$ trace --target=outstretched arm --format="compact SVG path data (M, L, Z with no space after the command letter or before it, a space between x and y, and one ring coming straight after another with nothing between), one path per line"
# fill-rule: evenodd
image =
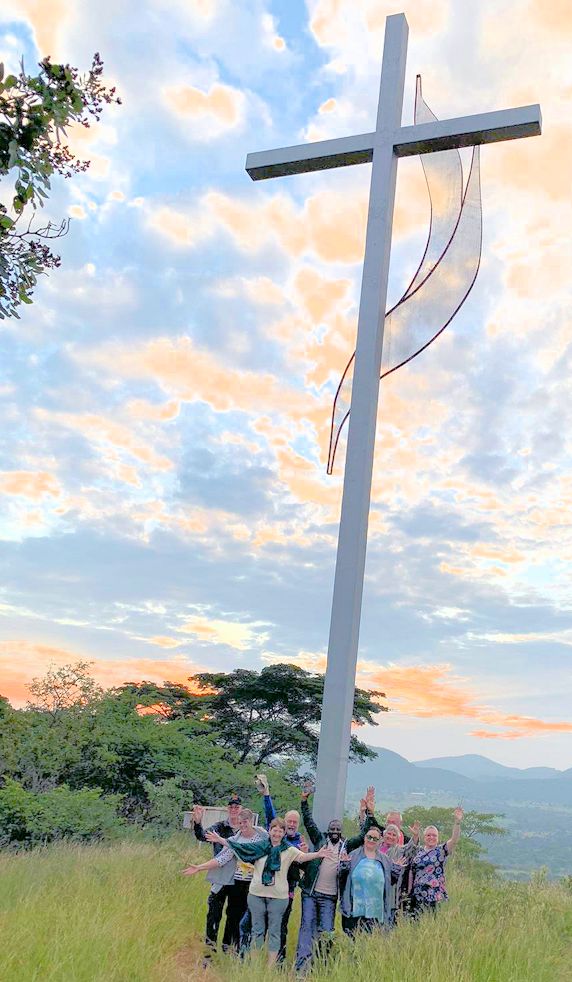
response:
M331 855L329 848L326 845L319 850L315 852L311 853L302 853L294 859L296 863L304 863L309 862L318 858L321 859Z
M461 824L464 814L463 809L459 807L455 809L454 816L454 823L451 837L446 843L448 852L451 854L454 850L460 838L461 832Z
M182 871L183 875L193 875L200 871L206 871L218 868L220 864L218 863L216 859L212 859L207 862L198 865L194 863Z

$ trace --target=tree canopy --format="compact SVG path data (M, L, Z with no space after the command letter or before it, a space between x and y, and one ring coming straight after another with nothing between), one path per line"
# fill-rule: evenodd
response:
M274 758L301 756L314 763L317 758L319 730L324 683L324 676L290 664L274 664L259 671L240 669L227 673L199 673L189 680L195 692L173 684L158 687L151 683L131 684L128 688L146 704L157 704L160 712L167 718L192 717L209 721L217 731L220 745L236 752L240 763L252 762L255 768ZM376 715L387 710L377 701L384 693L356 688L354 697L353 722L357 725L378 725ZM376 754L353 734L351 738L350 759L357 760L375 758Z
M102 83L103 62L96 52L89 71L84 75L68 64L52 64L49 57L42 59L36 76L27 74L22 63L20 73L4 76L4 66L0 64L0 178L13 179L11 190L11 209L0 203L0 319L12 316L18 317L17 308L22 303L29 304L39 275L60 265L60 260L47 243L67 232L68 222L32 227L34 212L46 202L51 189L50 179L55 172L67 178L88 168L89 161L76 159L64 141L67 126L74 123L89 127L92 120L99 121L104 104L119 103L114 88L109 89Z
M224 804L231 792L237 792L258 811L261 803L254 784L255 769L251 761L242 761L233 746L223 744L218 730L200 706L189 712L185 699L193 705L193 694L183 686L168 683L158 689L170 696L174 709L157 704L157 687L132 685L103 691L94 681L87 661L48 670L44 678L34 679L30 687L31 698L25 709L15 709L0 696L0 844L10 842L29 845L59 837L95 838L110 833L110 814L117 817L117 830L127 823L159 834L181 827L182 811L194 803ZM291 806L297 774L296 763L284 757L268 770L274 800L278 809ZM144 701L152 710L145 712Z

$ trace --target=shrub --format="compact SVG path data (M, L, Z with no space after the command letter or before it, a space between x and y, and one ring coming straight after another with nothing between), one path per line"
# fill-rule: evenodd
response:
M75 791L64 785L46 792L38 793L27 791L14 781L8 780L0 790L0 845L16 845L31 846L64 839L81 842L95 839L99 840L113 836L124 824L116 812L122 799L119 795L103 796L101 789L83 789Z

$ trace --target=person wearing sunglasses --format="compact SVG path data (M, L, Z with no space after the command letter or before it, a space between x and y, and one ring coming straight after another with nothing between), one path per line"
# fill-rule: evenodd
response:
M320 862L311 862L305 867L301 885L302 907L295 966L297 973L303 974L309 970L314 952L318 951L321 957L326 957L331 943L339 892L339 881L341 866L341 859L345 852L362 845L364 840L362 834L343 842L342 819L332 818L325 832L320 830L313 818L308 799L314 792L313 782L307 782L301 796L301 809L303 821L314 850L318 850L325 846L329 847L329 856ZM366 819L366 829L374 822L373 818Z
M271 966L276 963L280 947L282 918L288 903L288 885L287 874L289 866L294 862L302 864L315 860L319 862L330 857L330 851L326 845L314 853L305 853L285 841L286 825L284 819L277 817L270 823L269 838L265 841L239 841L238 835L229 839L227 845L240 862L253 865L253 872L248 891L247 901L252 919L252 939L255 947L261 947L268 935L268 962ZM211 869L217 858L200 865L192 865L182 872L186 875L193 875L203 869Z
M376 825L365 830L362 845L348 840L341 861L342 876L340 885L342 921L342 926L346 934L353 937L357 931L370 931L383 927L390 928L393 923L394 892L392 886L398 883L402 875L406 860L403 855L393 861L382 850L383 838L380 830Z

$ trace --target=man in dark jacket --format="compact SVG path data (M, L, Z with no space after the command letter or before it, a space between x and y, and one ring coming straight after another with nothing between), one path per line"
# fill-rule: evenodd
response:
M303 822L313 847L313 851L317 851L325 845L330 846L330 856L305 864L301 886L302 890L302 915L296 955L296 971L301 972L309 970L315 941L319 945L322 954L326 954L328 947L320 939L321 934L333 932L338 894L338 879L341 856L347 848L355 848L363 843L363 833L345 842L342 839L342 819L332 819L329 823L326 832L321 832L314 821L308 802L312 789L307 787L301 794L301 809ZM366 832L374 820L368 815L365 824Z
M227 915L222 943L223 950L227 949L232 941L228 915L228 901L232 892L234 871L231 864L209 872L207 879L212 883L208 899L205 938L206 948L205 957L208 958L216 948L219 928L222 919L225 902L227 903ZM226 840L239 831L238 820L242 805L239 795L231 795L228 804L228 818L213 824L207 830L203 829L202 821L204 810L202 806L196 805L193 810L193 820L195 837L202 842L209 841L206 837L206 833L214 832ZM221 843L213 842L213 855L217 856L223 847Z

